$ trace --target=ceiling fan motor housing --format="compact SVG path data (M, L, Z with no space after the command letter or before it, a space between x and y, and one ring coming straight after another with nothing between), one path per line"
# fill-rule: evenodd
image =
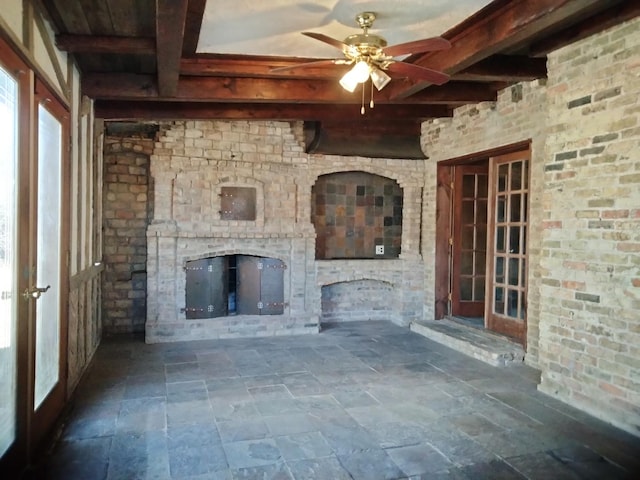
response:
M376 17L374 12L364 12L356 15L356 20L363 32L346 37L343 43L348 46L342 50L346 56L354 61L363 60L377 63L383 60L388 60L381 49L387 46L387 41L380 36L368 33L368 29L371 28Z

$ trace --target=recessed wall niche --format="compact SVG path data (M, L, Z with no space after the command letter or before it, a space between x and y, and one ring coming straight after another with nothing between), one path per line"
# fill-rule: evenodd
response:
M316 230L316 259L342 259L396 258L400 255L402 232L403 191L395 180L366 172L353 171L334 173L320 176L312 188L311 197L311 220Z

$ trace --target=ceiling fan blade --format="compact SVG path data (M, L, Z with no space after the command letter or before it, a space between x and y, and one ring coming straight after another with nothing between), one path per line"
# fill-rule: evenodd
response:
M416 65L403 62L392 62L386 69L393 74L404 76L416 80L420 80L427 81L433 84L440 85L446 83L449 79L449 75L438 71Z
M320 33L312 32L302 32L303 35L310 37L328 44L338 49L342 50L349 47L341 41Z
M317 67L322 67L332 65L341 64L343 59L329 59L327 60L319 60L297 64L283 67L278 67L270 69L270 73L282 73L295 70L302 69Z
M389 56L394 56L406 54L426 52L427 51L443 50L451 47L451 43L447 40L441 37L434 37L425 39L393 45L383 49L384 53Z

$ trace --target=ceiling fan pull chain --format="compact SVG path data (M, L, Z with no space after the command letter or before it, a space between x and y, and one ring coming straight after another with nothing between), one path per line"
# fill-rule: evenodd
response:
M365 86L366 82L365 82L363 83L362 84L362 99L361 114L364 115L365 113L365 108L364 104L365 100Z
M374 102L373 98L374 94L374 90L373 79L371 82L371 93L370 108L373 109L374 107Z

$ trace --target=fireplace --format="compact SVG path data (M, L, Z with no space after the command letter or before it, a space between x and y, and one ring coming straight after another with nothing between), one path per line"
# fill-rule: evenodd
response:
M161 125L149 165L153 183L152 217L147 230L147 300L146 339L149 343L190 340L314 333L319 333L322 316L328 321L383 318L402 325L422 316L424 301L422 282L424 268L420 254L421 179L423 164L407 160L349 158L349 169L344 168L344 158L304 154L302 123L268 122L179 121ZM359 248L348 258L337 258L342 246L338 243L318 258L317 240L320 210L319 195L331 196L334 186L339 197L345 189L344 199L330 197L324 212L323 242L334 232L340 235L340 224L333 231L329 222L344 211L346 229L350 224L349 213L354 209L354 246ZM370 301L371 295L386 298L384 305ZM373 214L357 215L360 206L372 209ZM327 176L337 172L345 172L347 176ZM321 177L325 187L315 186ZM363 235L355 228L362 223ZM323 288L326 296L323 313Z

